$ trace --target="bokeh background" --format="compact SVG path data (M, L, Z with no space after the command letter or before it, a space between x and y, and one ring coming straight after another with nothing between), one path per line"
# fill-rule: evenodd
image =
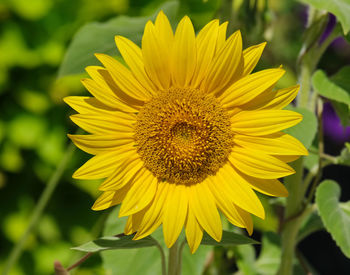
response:
M62 98L69 95L88 95L79 81L85 73L58 77L58 70L75 33L88 22L95 21L103 22L118 15L147 16L153 14L164 1L158 0L30 0L0 0L0 271L3 267L11 249L19 240L27 226L34 208L47 183L66 151L69 143L66 133L73 133L77 130L68 117L74 112L62 102ZM100 182L72 180L71 174L90 157L77 149L68 165L35 230L31 235L19 260L10 275L51 274L54 260L58 259L67 267L82 255L69 249L101 235L104 222L109 212L94 212L90 208L98 194L97 187ZM278 85L284 87L297 83L296 61L301 47L307 16L307 9L305 5L293 0L234 1L234 13L229 30L241 29L245 47L264 41L268 43L257 69L283 65L287 72ZM321 232L315 234L300 244L299 248L321 274L350 274L350 261L343 256L327 233ZM226 0L180 0L179 19L185 14L190 15L197 31L213 18L227 19ZM350 130L343 127L331 106L327 105L324 112L326 144L326 152L337 156L345 141L350 141ZM340 37L327 50L319 65L330 76L344 65L350 64L350 44ZM343 187L342 201L350 199L349 169L345 167L326 167L324 178L335 178ZM72 274L104 274L101 256L95 255ZM259 230L277 231L277 214L268 206L269 211L267 222L256 221L257 230L252 237L259 239ZM218 248L217 257L222 257L216 262L225 264L226 272L237 272L234 256Z

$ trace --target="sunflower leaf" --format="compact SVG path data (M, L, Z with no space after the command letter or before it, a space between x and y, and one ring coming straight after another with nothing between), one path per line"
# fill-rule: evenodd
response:
M314 113L310 111L307 109L299 107L298 108L292 107L290 104L287 109L292 110L299 113L303 115L303 120L298 124L294 126L283 131L284 132L293 136L303 143L304 146L308 149L309 149L316 134L317 130L317 119Z
M230 246L234 245L253 244L259 244L259 242L252 239L243 235L227 231L224 230L223 233L222 238L220 242L218 242L211 238L208 234L204 234L201 244L204 245L224 246L228 245Z
M72 249L85 252L98 252L106 250L121 249L129 249L146 247L155 246L156 242L151 236L136 241L132 240L133 235L123 235L121 236L117 236L103 237L93 241L88 242L82 245L77 247L73 247Z
M316 194L316 202L321 218L326 229L330 234L340 248L344 255L350 258L350 216L349 205L350 201L346 203L339 203L339 199L341 192L339 185L334 181L330 180L326 180L321 183L317 189Z
M149 20L154 20L160 9L167 15L170 22L174 21L177 14L178 7L179 5L177 1L170 1L163 4L152 16L142 17L117 16L104 23L94 22L84 25L75 35L71 43L59 68L58 77L83 73L86 66L95 65L99 64L93 53L103 53L119 57L120 55L115 44L114 39L115 35L119 35L127 37L140 46L141 39L145 24Z
M329 12L334 14L340 22L342 26L345 35L349 32L350 28L350 17L348 16L350 12L350 1L348 0L332 0L334 1L326 0L299 0L299 1L310 5L320 10L325 10Z

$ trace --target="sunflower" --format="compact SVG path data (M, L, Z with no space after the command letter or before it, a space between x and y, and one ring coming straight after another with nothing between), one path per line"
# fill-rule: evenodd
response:
M298 140L280 131L301 122L302 116L298 113L282 109L296 97L299 85L274 91L274 86L284 73L283 68L273 68L251 73L261 56L265 43L242 50L242 39L239 30L226 39L227 22L220 24L218 20L211 21L196 35L190 19L186 16L180 21L174 33L166 16L161 11L154 22L146 22L141 48L125 37L115 36L116 44L126 65L105 54L95 54L103 66L90 66L85 69L92 79L83 79L82 83L94 97L70 96L64 101L79 113L71 116L73 122L91 135L69 135L76 146L94 156L72 175L77 179L104 179L99 189L103 192L93 206L93 210L102 210L121 203L119 217L128 216L124 234L134 234L135 241L149 235L162 224L166 246L171 247L185 226L186 238L192 253L197 249L205 230L215 241L220 241L222 236L222 225L219 211L234 225L246 229L250 235L253 229L251 214L264 219L264 209L254 190L272 196L287 196L288 192L278 179L293 174L294 170L287 164L308 152Z

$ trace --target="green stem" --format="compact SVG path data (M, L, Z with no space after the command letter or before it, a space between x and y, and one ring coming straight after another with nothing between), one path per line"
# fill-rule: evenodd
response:
M161 257L162 274L163 275L167 275L166 266L166 260L164 251L160 244L157 241L157 248L159 249Z
M181 274L181 270L179 268L179 259L181 255L180 256L179 249L179 240L177 240L169 250L168 267L168 275L179 275Z
M44 210L56 187L67 165L73 154L76 147L72 144L70 144L64 156L61 161L56 170L50 179L43 192L35 208L31 218L28 226L25 232L19 241L12 250L9 257L2 274L5 275L9 274L10 270L17 261L20 256L27 241L30 235L35 228Z

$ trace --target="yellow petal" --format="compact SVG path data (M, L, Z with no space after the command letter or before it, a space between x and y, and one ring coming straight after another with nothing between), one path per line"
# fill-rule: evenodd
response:
M142 101L146 101L150 98L152 94L148 91L139 83L128 69L114 58L105 54L94 54L99 60L106 68L110 73L115 82L120 89L126 94L130 97Z
M275 179L264 179L252 177L242 173L236 169L235 168L235 172L241 177L242 182L246 181L246 184L248 184L254 189L266 195L272 196L283 197L287 197L288 195L288 191L285 187L279 180Z
M134 142L134 133L131 132L129 133L122 132L115 135L67 135L74 143L77 147L86 152L90 154L96 155L102 153L116 150L119 146L129 144Z
M167 247L171 247L175 242L178 238L179 234L180 234L186 219L188 207L188 197L187 193L188 191L186 185L178 184L170 184L169 194L166 200L164 208L163 228L164 238Z
M208 76L205 81L205 90L209 93L217 94L219 93L232 82L236 79L240 77L243 68L242 47L242 40L240 31L235 31L227 40L219 53L213 59L208 72Z
M132 116L127 116L127 114L122 112L116 112L114 117L103 115L98 116L89 114L78 114L70 116L71 120L81 128L85 130L90 133L100 135L118 135L120 132L131 133L135 132L133 126L135 122L135 118Z
M153 95L155 95L157 90L152 82L149 78L145 71L144 66L143 58L141 49L134 43L130 40L124 37L120 36L116 36L115 39L116 44L124 60L131 70L134 76L138 81L147 91Z
M244 66L244 70L242 76L243 77L251 73L255 67L259 60L264 49L265 48L266 42L260 44L252 46L248 48L243 51Z
M157 87L161 90L165 90L169 88L170 84L171 75L170 70L170 54L171 50L168 45L163 39L159 38L159 32L150 20L146 24L143 37L142 38L142 53L145 65L145 69L150 78Z
M300 85L294 86L282 89L276 91L268 90L264 92L255 98L251 101L241 107L242 110L268 109L273 109L275 110L282 109L295 99L299 90Z
M288 165L282 161L272 156L267 155L255 150L244 148L238 146L234 146L231 155L229 156L229 160L231 164L245 174L255 177L259 178L270 179L274 179L284 177L296 172Z
M275 157L284 162L289 163L294 161L300 158L300 155L272 155Z
M207 24L199 33L196 38L197 50L198 54L197 55L197 63L193 78L191 82L194 87L198 87L207 74L208 70L213 58L215 53L217 37L218 37L219 21L217 20L213 20Z
M155 196L153 200L150 205L146 209L141 223L139 229L137 233L134 237L135 240L141 239L153 233L160 225L162 221L163 215L163 208L167 198L169 194L169 190L170 184L166 182L159 182L157 191Z
M123 146L118 150L97 155L93 157L89 160L77 170L75 172L72 177L76 179L98 179L105 178L111 175L123 158L136 154L136 151L134 147Z
M126 195L130 189L130 185L128 185L123 188L119 190L115 191L111 191L103 192L96 201L92 207L92 211L93 210L97 211L106 209L118 204L120 204L124 199Z
M222 226L220 216L216 207L214 198L207 186L208 185L204 185L200 184L194 184L189 187L189 208L193 209L194 214L197 220L203 229L214 239L219 242L220 242L222 235Z
M217 41L216 46L216 54L217 54L221 51L223 46L224 46L226 41L226 36L228 23L227 21L223 23L219 26Z
M232 199L233 203L244 210L257 216L264 219L265 215L264 209L260 201L254 192L249 185L241 181L237 174L230 164L228 163L218 171L217 175L221 190L227 193L228 196ZM249 224L245 224L249 230ZM246 218L244 222L247 222Z
M163 43L166 45L167 49L170 49L172 46L174 39L173 31L169 21L167 17L164 13L163 11L160 11L157 16L154 26L155 26L155 30L158 34L159 35L159 39L162 39Z
M144 173L148 171L143 167L143 163L137 154L134 154L128 158L123 157L123 161L120 161L111 175L100 185L99 190L104 191L119 190L117 189L123 188L127 183L137 181L139 177L141 177Z
M196 42L194 29L190 19L186 15L179 23L176 30L173 48L172 65L172 78L174 85L180 87L184 87L188 85L192 78L195 69L196 63Z
M233 136L234 143L242 147L247 148L254 148L254 150L262 151L264 154L277 155L307 155L308 152L301 142L295 138L285 133L279 132L265 136L260 137L243 135L238 134Z
M90 79L82 79L81 81L85 88L99 101L106 106L107 106L112 109L117 109L129 112L133 112L138 109L134 108L136 107L129 106L119 99L109 88L103 87L97 84L94 80ZM98 108L104 110L103 106L99 106L102 105L95 102L94 101L95 104L90 104L90 106L87 104L83 104L87 102L85 101L81 102L81 101L77 104L79 104L78 108L82 108L82 104L84 108ZM77 101L77 97L76 96L75 101ZM91 99L90 102L91 103Z
M132 107L125 104L118 99L119 101L118 102L114 102L110 100L108 101L110 105L113 105L113 107L108 106L95 98L91 97L79 96L68 96L70 97L65 97L63 100L72 108L79 113L84 114L102 113L106 113L108 114L112 112L117 110L129 113L134 113L138 112L138 110Z
M191 208L189 208L188 211L185 227L186 227L185 234L186 232L186 238L192 254L197 250L200 244L203 237L203 230L199 223L198 222Z
M226 217L230 222L236 226L241 227L245 227L245 222L242 218L238 213L235 206L232 202L231 198L228 197L226 190L222 192L223 188L220 188L220 186L221 182L214 177L211 177L204 181L203 184L207 184L213 195L215 199L217 205L219 209Z
M141 223L143 219L143 216L145 212L145 209L128 217L128 219L124 229L124 233L125 235L129 235L134 233L138 231Z
M296 112L291 111L287 110L260 110L256 111L243 111L239 113L234 115L231 119L231 130L238 134L257 136L267 135L278 132L282 130L293 126L299 123L302 119L302 115Z
M277 69L269 69L260 71L242 78L237 81L225 90L223 94L220 97L221 103L227 108L231 108L242 105L250 101L256 97L267 89L274 85L283 75L285 71L279 68Z
M157 179L153 175L153 174L147 171L139 179L134 181L131 186L130 190L123 201L119 213L119 217L128 216L140 211L146 207L153 199L157 189Z

